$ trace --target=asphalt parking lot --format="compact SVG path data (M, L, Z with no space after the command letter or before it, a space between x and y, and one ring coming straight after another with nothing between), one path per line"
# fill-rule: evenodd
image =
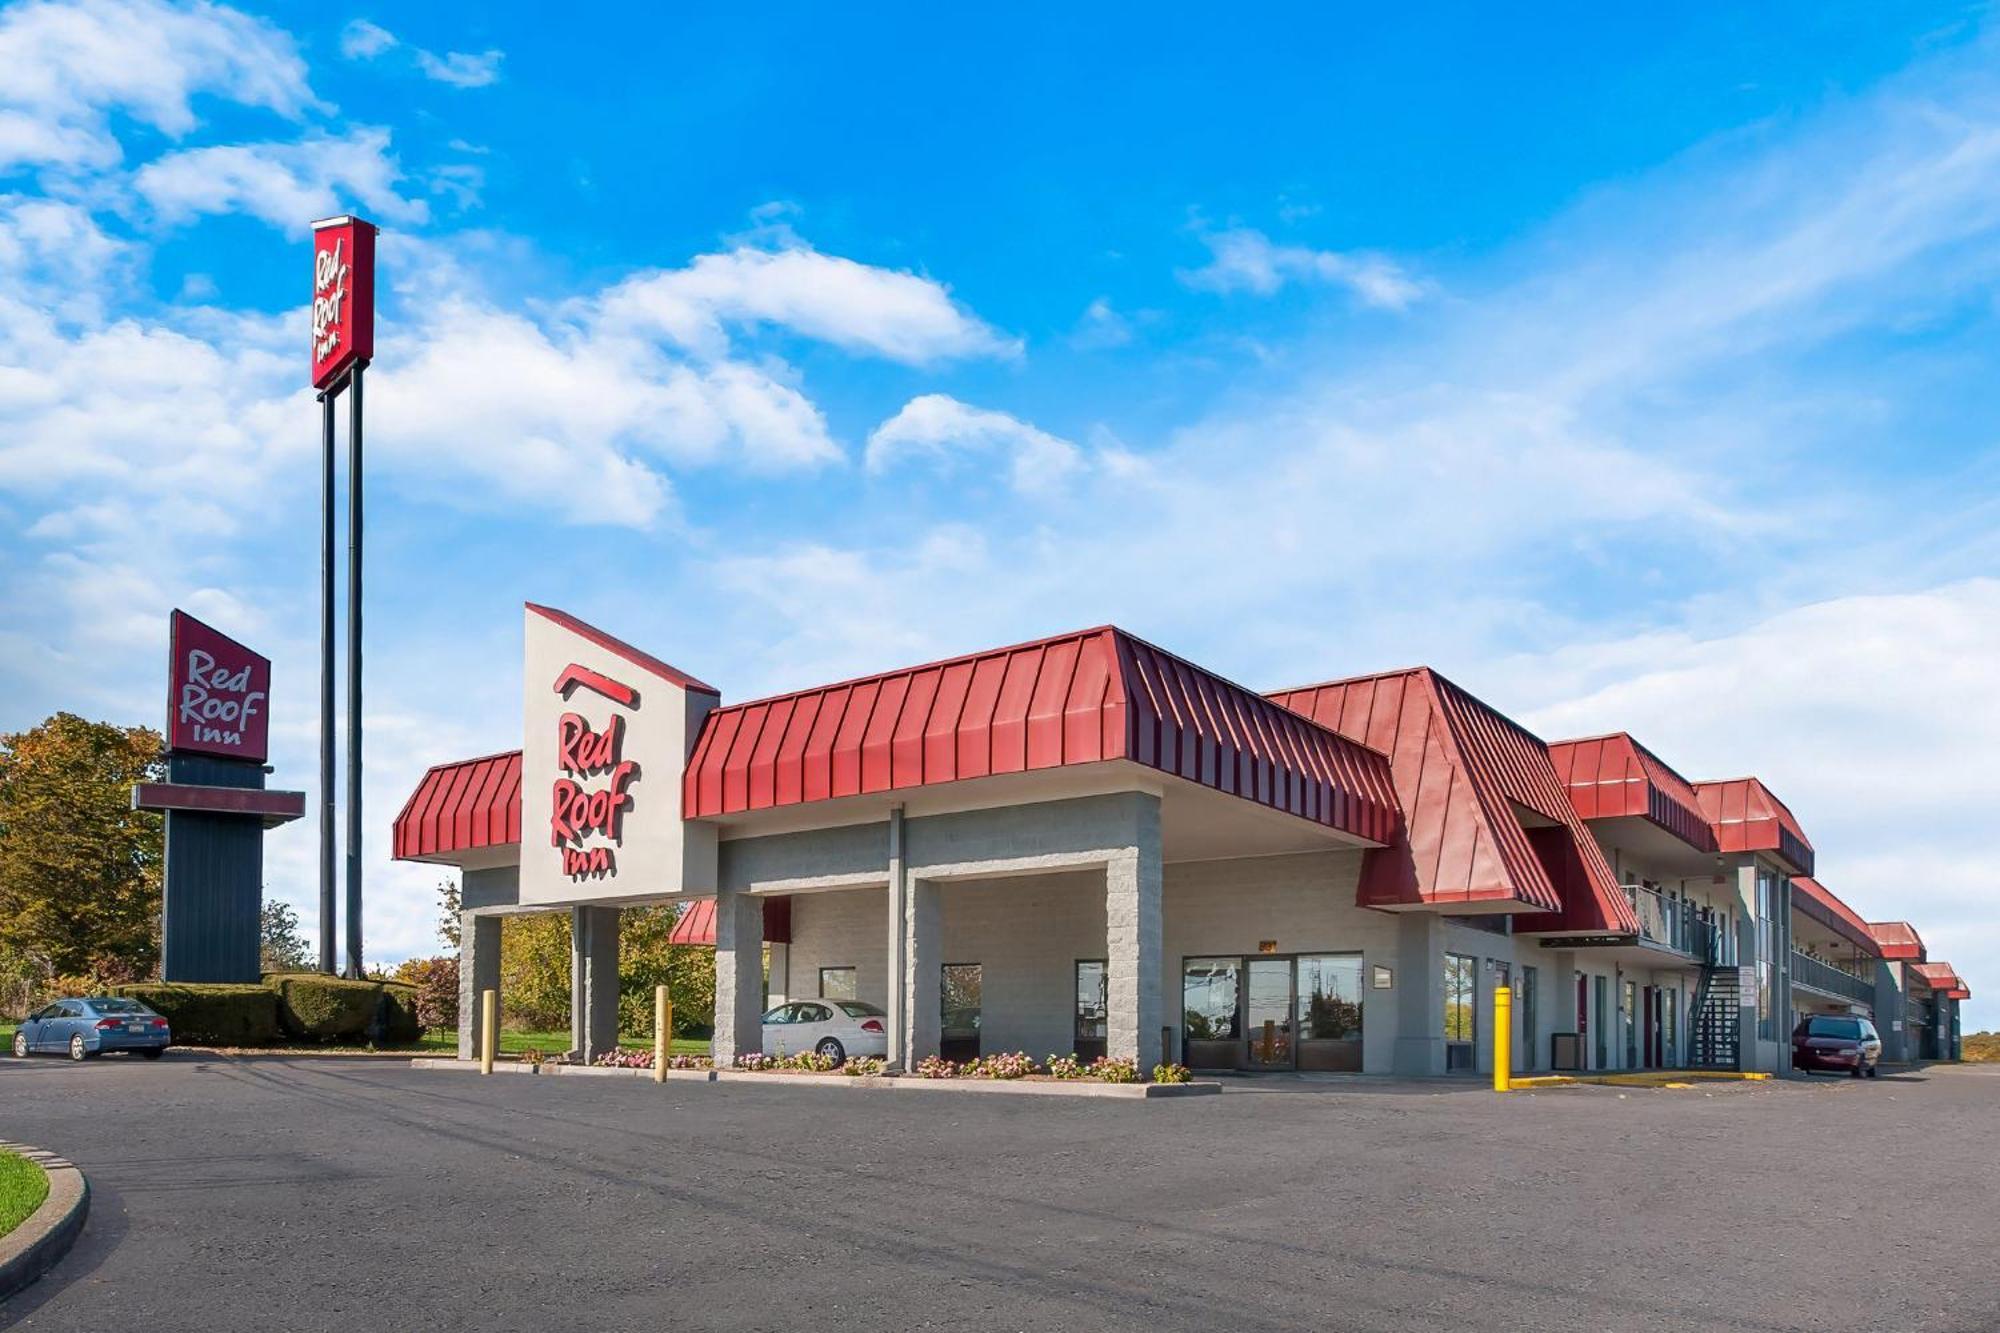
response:
M1990 1329L2000 1324L2000 1269L1990 1257L2000 1189L2000 1068L1942 1067L1861 1084L1839 1079L1677 1091L1572 1088L1497 1096L1471 1085L1241 1083L1220 1097L1149 1103L857 1092L799 1087L476 1076L355 1060L233 1060L178 1053L166 1061L0 1061L0 1134L66 1154L87 1170L96 1196L85 1236L58 1269L0 1309L0 1326L42 1330L701 1329L877 1328L1030 1329Z

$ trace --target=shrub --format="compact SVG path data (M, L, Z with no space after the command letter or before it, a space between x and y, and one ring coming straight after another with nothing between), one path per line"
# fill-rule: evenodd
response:
M1057 1080L1071 1080L1084 1078L1088 1075L1081 1062L1074 1054L1066 1055L1057 1055L1051 1054L1046 1061L1047 1072Z
M667 1065L668 1069L708 1069L713 1067L713 1059L709 1056L703 1055L675 1054L668 1057Z
M1023 1052L998 1053L967 1063L962 1070L965 1076L1004 1080L1021 1079L1037 1072L1034 1061Z
M735 1062L736 1068L750 1072L761 1072L775 1067L775 1058L759 1052L749 1052L737 1056Z
M180 1043L253 1046L276 1044L280 1036L279 997L273 989L262 985L234 984L154 983L125 984L115 988L116 993L145 1003L168 1019L174 1040Z
M601 1052L590 1062L597 1066L646 1069L654 1068L654 1056L650 1050L628 1050L621 1048L614 1050Z
M1135 1060L1128 1057L1114 1058L1105 1055L1092 1062L1087 1071L1088 1077L1107 1083L1136 1083L1139 1077Z
M1164 1063L1155 1065L1152 1071L1152 1082L1164 1084L1185 1084L1191 1080L1191 1072L1186 1066L1176 1063Z
M885 1061L877 1057L860 1057L848 1060L842 1068L843 1074L853 1077L879 1076L885 1067Z
M429 1031L451 1031L457 1028L459 1019L460 983L459 960L455 957L446 956L424 959L411 959L400 965L394 974L395 980L414 987L415 1020L421 1029Z
M314 973L267 977L266 982L278 995L280 1022L285 1032L294 1038L322 1042L356 1042L368 1040L380 1010L381 1040L392 1043L414 1041L421 1033L416 988L406 984L337 978Z
M928 1055L919 1062L914 1071L917 1077L931 1079L948 1079L957 1077L960 1071L956 1064L937 1055Z

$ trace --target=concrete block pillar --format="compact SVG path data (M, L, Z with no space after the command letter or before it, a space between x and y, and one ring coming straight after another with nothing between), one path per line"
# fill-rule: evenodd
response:
M906 882L905 905L907 927L902 948L904 962L901 1015L903 1022L903 1053L907 1068L940 1051L941 1033L942 930L941 913L941 888L937 883L912 878Z
M579 906L572 909L571 975L571 1052L586 1063L617 1046L618 1030L619 968L619 909L613 907Z
M1445 1071L1444 1013L1444 938L1441 918L1433 912L1403 912L1397 919L1397 956L1396 995L1397 1033L1393 1069L1399 1075L1442 1075Z
M460 967L458 1033L458 1059L477 1059L481 1039L480 1024L483 991L500 987L500 954L502 917L463 911L460 915Z
M886 941L885 946L887 1027L885 1064L890 1071L907 1068L908 1035L907 1030L907 886L905 873L904 812L901 806L892 807L888 827L888 882L886 896Z
M1107 1055L1133 1059L1144 1077L1169 1054L1159 1049L1164 1012L1161 1000L1163 922L1162 869L1157 833L1157 805L1152 806L1151 836L1142 835L1134 846L1116 853L1106 864L1107 977Z
M789 944L772 942L765 946L767 961L767 975L765 989L767 1008L772 1008L789 1001L791 988L789 974ZM817 993L815 985L809 980L803 994L808 997Z
M763 900L741 891L721 890L716 894L716 992L712 1054L718 1067L728 1067L741 1055L761 1051L761 1024L763 968Z
M1911 1060L1914 1049L1912 1034L1906 1031L1907 1007L1901 964L1881 959L1877 962L1873 1018L1883 1045L1882 1058L1884 1062L1899 1063Z

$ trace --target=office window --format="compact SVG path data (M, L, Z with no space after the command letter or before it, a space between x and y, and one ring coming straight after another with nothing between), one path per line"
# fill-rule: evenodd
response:
M1184 962L1183 991L1183 1023L1186 1037L1191 1040L1232 1040L1240 1036L1238 1004L1241 963L1238 958L1191 958Z
M1476 1036L1476 990L1477 960L1470 956L1446 953L1444 970L1444 1035L1448 1042L1473 1042Z
M835 1000L858 1000L856 974L856 968L852 966L835 966L819 968L819 996Z
M1758 1037L1764 1040L1776 1040L1776 1017L1773 999L1773 972L1775 961L1775 933L1772 919L1776 895L1776 876L1770 872L1760 869L1756 875L1755 898L1755 971Z

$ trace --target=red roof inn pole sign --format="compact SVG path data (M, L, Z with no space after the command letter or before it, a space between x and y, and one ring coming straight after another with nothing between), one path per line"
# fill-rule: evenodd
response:
M349 410L349 494L347 678L346 976L361 976L362 595L363 377L373 355L376 227L350 214L313 221L313 281L310 339L311 381L322 407L322 662L320 784L320 961L323 972L334 969L334 816L335 452L336 398L345 391Z
M270 661L178 609L172 613L169 718L169 747L176 751L197 752L263 764L267 756Z

